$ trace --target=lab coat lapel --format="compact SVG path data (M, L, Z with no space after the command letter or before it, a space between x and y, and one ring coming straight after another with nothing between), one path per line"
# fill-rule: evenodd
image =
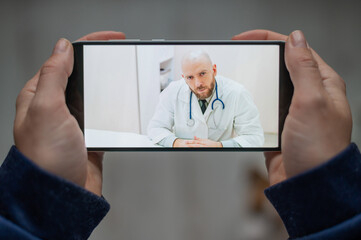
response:
M215 91L209 103L204 115L205 120L208 121L209 118L212 113L217 107L217 103L214 104L214 109L212 109L212 105L213 101L217 98L217 94L216 91ZM223 82L220 77L216 77L217 84L217 88L218 94L219 99L222 99L223 95Z
M224 83L222 77L216 77L216 79L218 87L217 86L218 90L218 98L222 100L223 102L223 97Z
M183 81L184 83L183 85L182 83L182 88L180 89L180 93L178 97L178 99L184 103L184 104L188 104L189 106L190 96L190 90L188 86L185 82L184 79L182 79L178 81ZM193 95L192 100L194 97Z
M213 112L212 107L212 103L216 98L216 93L214 93L211 99L208 104L208 106L204 114L204 118L207 122L208 120L208 119L212 112Z
M202 112L199 104L198 99L195 95L196 94L193 94L192 101L192 113L194 116L194 118L202 122L202 123L206 123L205 118Z

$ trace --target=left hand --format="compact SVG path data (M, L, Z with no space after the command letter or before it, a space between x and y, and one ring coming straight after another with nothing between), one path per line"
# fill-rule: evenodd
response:
M288 114L286 118L282 135L282 152L275 152L265 153L266 159L266 164L269 175L270 184L273 185L314 168L326 162L330 159L338 154L348 146L351 140L352 122L351 112L346 95L346 88L344 80L310 47L301 31L295 31L288 36L265 30L253 30L238 35L232 38L236 40L285 40L285 62L294 86L294 92Z
M75 118L70 114L65 101L65 91L68 79L73 69L73 48L71 43L64 39L60 39L56 45L51 56L32 79L28 81L18 96L16 103L16 115L14 125L14 138L16 147L26 156L39 166L49 172L74 183L100 196L102 191L102 161L104 152L87 152L82 132ZM92 40L125 39L124 33L106 31L108 32L96 32L85 36L79 39L83 41Z
M202 139L195 136L194 135L194 140L187 140L186 142L189 148L190 147L222 147L224 146L220 143L222 142L218 142L207 139Z

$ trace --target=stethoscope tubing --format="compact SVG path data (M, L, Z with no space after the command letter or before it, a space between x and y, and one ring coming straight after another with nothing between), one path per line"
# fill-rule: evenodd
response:
M222 109L226 108L224 103L218 96L218 88L217 81L215 81L216 98L216 99L213 100L211 106L213 111L214 109L214 104L217 100L218 101L222 104ZM191 126L195 125L194 124L194 120L192 118L192 112L191 108L192 98L193 93L192 90L190 94L189 113L189 117L188 124L186 125Z

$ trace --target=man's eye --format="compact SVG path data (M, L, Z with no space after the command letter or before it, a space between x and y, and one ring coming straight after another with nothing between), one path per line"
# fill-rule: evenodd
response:
M205 72L201 72L200 75L200 76L204 76L205 74Z
M190 80L194 77L190 76L186 79Z

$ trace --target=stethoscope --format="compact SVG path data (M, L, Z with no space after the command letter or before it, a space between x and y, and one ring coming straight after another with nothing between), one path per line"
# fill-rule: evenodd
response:
M192 97L193 93L192 90L190 94L189 113L189 118L187 122L187 126L191 127L194 126L195 122L193 118L192 117L192 113L191 109ZM213 111L214 109L214 104L217 100L218 101L222 104L222 109L226 108L224 103L218 96L218 90L217 83L215 80L215 87L216 95L216 99L213 100L211 106Z

